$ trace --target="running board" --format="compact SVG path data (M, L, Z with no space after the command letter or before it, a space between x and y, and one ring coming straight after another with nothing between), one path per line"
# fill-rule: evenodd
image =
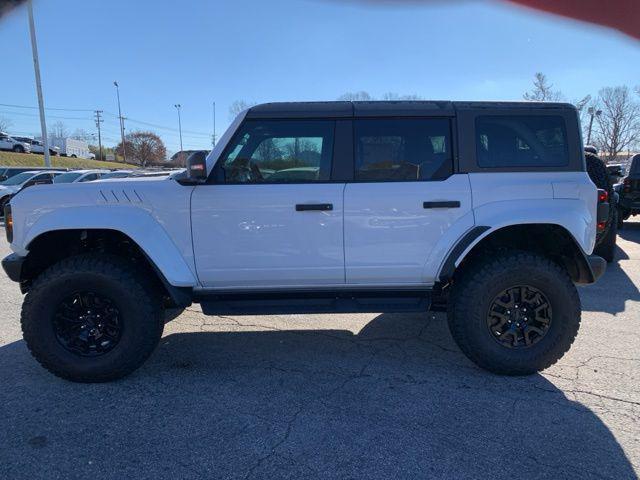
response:
M428 311L431 303L431 290L422 289L416 290L392 290L387 289L373 291L369 290L331 291L245 292L233 292L223 293L219 292L201 293L194 301L200 303L203 313L207 315L254 315L332 313L424 312Z

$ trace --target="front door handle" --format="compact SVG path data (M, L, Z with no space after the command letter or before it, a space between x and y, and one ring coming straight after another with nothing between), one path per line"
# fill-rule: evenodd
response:
M446 208L460 208L461 204L460 201L433 201L429 202L423 202L423 209Z
M295 208L297 212L298 211L329 211L333 210L333 204L327 203L323 203L321 204L296 204Z

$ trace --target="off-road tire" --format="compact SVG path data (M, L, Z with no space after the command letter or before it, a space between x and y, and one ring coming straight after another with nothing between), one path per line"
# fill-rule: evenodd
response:
M161 297L155 286L123 259L108 255L86 254L67 258L53 265L36 278L25 298L22 309L21 322L24 340L35 359L50 372L65 379L77 382L103 382L122 378L140 367L151 354L159 342L164 326ZM122 336L113 349L98 357L82 357L65 349L55 336L53 324L54 312L62 300L75 292L89 289L111 298L121 313L123 326Z
M452 336L464 354L477 365L494 373L506 375L528 375L547 368L555 363L568 351L578 332L581 318L581 303L576 289L565 269L543 255L515 250L502 250L484 256L465 267L454 280L448 310L448 323ZM501 291L516 285L529 285L543 292L551 304L553 315L546 334L537 343L521 349L508 348L495 339L487 324L487 317L491 303Z
M617 209L613 209L613 218L605 236L601 240L594 249L594 254L604 258L609 263L614 262L616 248L617 234L619 223L619 221Z
M588 175L597 188L607 191L609 200L611 207L609 210L609 218L607 219L605 227L603 231L597 233L596 238L596 245L599 245L607 235L613 220L615 205L612 204L614 196L613 195L614 192L609 178L609 174L604 163L597 155L585 151L585 157Z

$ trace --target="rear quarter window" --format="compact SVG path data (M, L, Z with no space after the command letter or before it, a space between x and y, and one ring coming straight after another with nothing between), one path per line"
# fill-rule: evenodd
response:
M569 165L569 152L565 122L563 116L549 115L508 115L503 116L477 116L475 123L476 156L479 167L486 168L534 167L560 167Z

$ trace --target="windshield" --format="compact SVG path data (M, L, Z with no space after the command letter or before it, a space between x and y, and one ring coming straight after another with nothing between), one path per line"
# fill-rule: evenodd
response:
M69 172L56 176L53 181L55 183L72 183L82 175L84 175L82 173L74 172Z
M32 173L23 172L23 173L18 174L2 182L0 182L0 185L19 185L29 180L34 174Z
M124 178L129 177L131 174L128 172L114 172L110 173L104 174L99 178L103 179Z

